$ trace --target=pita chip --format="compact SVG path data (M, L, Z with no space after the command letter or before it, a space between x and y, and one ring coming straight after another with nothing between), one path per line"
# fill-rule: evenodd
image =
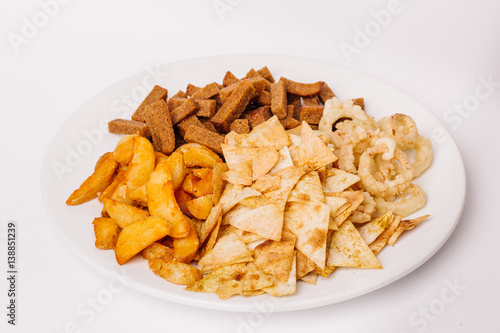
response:
M397 228L402 219L402 216L397 214L393 214L393 218L392 221L388 227L370 244L369 245L370 249L372 250L375 255L378 255L380 252L385 246L390 238Z
M391 224L393 217L392 211L389 211L384 214L365 224L358 228L358 232L368 245L369 245Z
M281 185L281 177L277 176L274 176L267 174L260 177L260 178L255 181L251 187L262 193L265 193L279 189Z
M203 278L188 286L185 289L189 291L209 293L216 293L221 299L226 299L236 294L240 294L243 289L243 284L241 280L246 264L244 263L236 263L238 264L229 265L216 268L213 270Z
M254 262L261 271L269 275L272 275L277 281L288 281L294 255L294 248L296 240L296 236L292 233L285 230L280 241L267 240L254 248L254 254L255 260Z
M321 183L318 172L312 171L302 176L293 189L287 201L295 201L299 202L304 201L315 201L324 202L324 197Z
M263 195L260 192L250 187L244 187L240 185L236 185L228 183L225 188L220 198L219 203L222 207L222 213L224 214L234 207L238 203L244 199L250 197Z
M297 263L296 271L297 269L296 274L297 278L300 278L313 271L316 267L316 266L313 261L303 254L298 250L296 250L296 265Z
M302 122L301 140L298 152L298 165L302 165L307 166L312 171L325 166L337 160L337 158L333 152L322 141L305 121Z
M291 144L290 140L285 130L277 117L275 115L266 121L254 127L250 133L246 134L233 134L228 138L226 134L226 143L240 147L252 147L256 148L265 147L274 147L277 151Z
M342 224L363 201L364 199L363 190L357 191L348 191L332 193L325 193L325 201L327 196L339 197L347 199L350 206L338 214L332 219L332 223L338 227ZM330 229L334 229L333 225Z
M242 280L243 284L243 291L246 292L260 290L267 287L272 286L274 282L272 278L264 273L252 262L248 262L245 268L244 276Z
M278 241L281 239L283 224L283 212L278 209L273 203L268 205L253 209L247 207L243 205L238 205L245 209L239 210L235 215L234 212L229 220L228 218L226 222L237 228L243 230L259 235L263 238ZM233 210L232 211L225 215L231 214Z
M341 192L348 188L359 181L360 177L357 175L349 173L339 169L332 168L327 170L327 176L323 185L323 190L325 193L332 192Z
M311 272L307 274L301 277L300 276L300 281L301 280L309 284L316 285L317 278L318 274L314 272Z
M277 150L273 147L265 147L263 148L258 148L258 152L252 161L253 179L254 181L258 179L262 176L267 174L275 165L279 161L280 155Z
M212 198L214 205L217 205L224 189L226 183L222 177L222 175L228 170L227 163L217 162L214 165L213 171L213 175L212 179L213 187L214 188Z
M274 175L280 177L281 181L280 188L276 190L268 192L263 194L270 202L275 204L279 209L283 211L289 195L296 184L299 180L308 170L304 167L289 167L282 170Z
M288 147L284 146L286 147L284 147L278 151L279 155L279 158L277 162L269 172L270 175L273 175L286 168L292 166L294 166Z
M339 230L333 232L331 244L327 261L328 266L367 268L382 269L382 267L371 250L368 246L352 223L348 219L339 226Z
M399 224L395 231L391 236L388 242L389 245L393 245L399 237L404 231L413 229L413 228L421 222L428 218L431 215L426 215L410 220L402 220Z
M237 185L241 185L246 186L252 185L252 177L253 173L252 166L252 160L247 160L235 165L227 171L222 175L222 179L232 184Z
M267 293L273 296L284 296L294 294L296 291L296 261L295 256L292 256L292 261L288 276L286 281L281 281L275 278L274 279L274 283L272 286L262 289Z

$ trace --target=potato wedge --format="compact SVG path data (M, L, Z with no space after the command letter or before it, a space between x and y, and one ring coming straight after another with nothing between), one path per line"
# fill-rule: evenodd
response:
M186 167L194 167L196 166L204 168L213 168L216 163L221 161L221 158L214 152L208 148L196 143L187 143L176 149L183 154L184 160Z
M174 260L181 262L188 263L193 259L200 245L199 239L196 230L195 226L193 222L190 218L186 218L187 222L188 220L190 230L187 236L182 238L173 238L173 254Z
M143 250L142 249L142 254L143 258L148 260L153 259L164 259L173 260L173 249L159 242L154 242Z
M95 246L100 249L111 249L115 247L120 231L120 229L116 222L110 218L106 218L100 217L94 219L93 223L94 227L95 239Z
M128 192L128 197L137 203L143 206L147 206L148 205L147 200L146 187L146 183L138 187L133 190Z
M138 135L126 135L121 138L117 144L113 153L113 157L116 161L122 165L127 165L132 160L134 153L134 149L135 139Z
M189 225L175 199L171 173L169 165L165 160L161 160L151 174L147 184L146 190L148 202L148 208L151 215L154 216L160 217L169 222L172 227L171 236L177 238L186 236L189 232Z
M66 205L78 205L97 197L99 193L108 187L112 183L115 171L119 164L114 160L111 153L107 153L102 156L101 162L96 167L94 172L83 182L79 188L74 191L66 201Z
M101 203L104 198L106 198L111 197L115 191L118 186L124 181L125 177L125 171L119 171L109 186L106 187L99 195L98 199Z
M177 202L182 212L186 215L190 217L193 217L186 205L186 202L194 199L194 197L190 194L186 192L181 188L177 189L174 194Z
M212 196L211 194L196 198L185 203L187 208L191 214L193 216L197 219L204 220L207 218L213 206Z
M172 178L172 183L175 191L182 185L182 183L187 173L187 169L184 162L183 154L178 151L174 151L166 160L166 162L169 166L171 172Z
M153 259L149 260L149 264L150 268L155 274L172 283L180 285L189 285L201 279L203 274L196 268L188 264L180 262L170 260L162 259Z
M106 197L103 201L104 207L110 218L111 218L117 223L119 227L123 229L128 225L138 220L146 219L149 215L148 212L139 208L117 201Z
M134 222L128 225L121 231L116 244L115 251L115 256L118 264L122 265L125 263L148 246L160 239L170 234L172 230L170 224L162 218L156 217L148 217L148 218Z
M148 139L138 136L135 139L134 149L134 153L130 163L128 164L128 168L125 176L127 183L128 191L131 191L138 187L147 182L149 176L153 170L155 165L155 156L153 147L151 143Z
M183 191L184 191L190 194L195 195L196 191L196 183L200 181L200 179L194 175L192 174L188 174L185 178L183 182L182 187Z

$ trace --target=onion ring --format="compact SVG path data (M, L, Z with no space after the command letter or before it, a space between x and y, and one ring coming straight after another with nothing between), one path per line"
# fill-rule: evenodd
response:
M425 205L426 201L426 195L424 191L418 186L412 183L408 188L404 190L401 194L407 195L408 194L412 195L399 201L390 202L385 200L381 197L375 197L374 199L376 203L377 213L381 215L389 211L401 215L405 217L415 212L420 209Z
M378 121L378 127L392 138L394 138L399 148L403 150L414 148L414 146L418 138L418 132L416 124L410 116L400 113L396 113L389 117L384 117Z
M419 136L415 143L416 157L412 165L413 174L413 178L417 177L423 172L431 165L433 158L433 152L432 143L429 139Z

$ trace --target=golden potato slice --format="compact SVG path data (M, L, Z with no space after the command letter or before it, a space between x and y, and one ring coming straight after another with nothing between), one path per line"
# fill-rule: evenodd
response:
M133 190L128 192L128 197L139 204L143 206L147 206L148 205L147 200L146 187L146 183L138 187Z
M211 194L196 198L192 200L185 202L187 208L193 217L201 220L205 220L208 216L213 206L212 196Z
M132 160L134 153L134 149L135 139L138 135L126 135L121 138L117 144L113 153L113 157L116 161L122 165L127 165Z
M184 162L183 154L179 151L175 151L166 159L166 163L169 165L172 177L172 183L175 191L182 185L182 184L187 173L187 169Z
M98 199L101 203L104 198L106 198L111 197L114 192L119 185L119 184L123 182L125 178L125 171L119 171L109 186L106 187L99 195Z
M202 273L197 269L191 265L180 262L170 260L162 259L153 259L149 260L149 264L150 268L155 274L172 283L180 285L190 285L202 278Z
M115 171L119 164L112 158L112 153L107 153L102 156L101 160L96 167L94 172L83 182L79 188L74 191L66 201L66 205L78 205L97 197L99 193L108 187L112 182Z
M148 204L148 208L151 215L163 218L171 224L172 230L171 236L177 238L187 236L189 231L189 225L175 199L171 173L169 165L165 160L161 160L151 174L146 189Z
M213 171L211 168L190 168L189 171L191 173L197 177L201 179L203 178Z
M178 148L177 151L181 152L184 158L184 162L187 167L194 167L196 166L204 168L213 168L216 163L221 161L221 158L214 152L208 148L196 143L187 143Z
M182 185L182 189L186 192L190 194L195 195L196 189L196 183L201 180L193 174L188 174L185 178Z
M103 201L104 207L110 218L111 218L117 223L120 228L124 228L128 225L138 220L142 220L149 216L148 212L139 208L117 201L106 197Z
M102 249L113 249L117 241L120 229L116 222L110 218L106 218L100 217L94 219L93 223L94 227L95 239L95 247Z
M158 242L154 242L143 250L142 249L142 254L143 258L148 260L153 259L164 259L173 260L173 249L162 244Z
M195 255L200 245L199 239L196 230L195 226L192 220L188 218L186 218L189 224L190 231L186 237L178 238L173 238L173 247L174 245L173 254L174 260L181 262L187 263L191 262Z
M134 153L130 163L128 164L128 168L125 177L127 179L127 183L128 191L134 190L136 188L147 182L148 179L155 166L155 156L153 147L151 143L148 139L138 136L135 139L134 149Z
M190 212L188 208L187 207L186 202L194 199L194 197L190 194L186 192L181 188L177 189L174 194L177 202L182 212L186 215L190 217L194 217Z
M115 254L118 264L122 265L148 246L160 239L170 234L172 230L170 224L162 218L156 217L148 217L148 218L134 222L128 225L121 231L116 244L115 250Z

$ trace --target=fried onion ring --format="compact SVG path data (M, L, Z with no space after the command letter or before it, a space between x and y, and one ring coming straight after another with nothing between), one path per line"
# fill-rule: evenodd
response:
M413 148L418 138L418 132L416 124L410 116L400 113L396 113L389 117L385 117L379 120L377 124L379 128L391 137L394 138L399 148L403 150Z
M397 147L394 151L392 160L390 160L394 167L395 174L385 172L384 170L377 170L375 162L375 155L382 154L382 158L391 156L390 154L385 156L383 154L391 152L385 139L391 140L388 138L384 138L376 141L373 147L366 150L361 156L359 161L358 174L360 176L362 185L371 195L385 197L396 195L402 192L411 184L412 176L412 171L410 163L405 153ZM389 170L387 166L383 168ZM392 177L385 178L390 175Z
M423 172L431 165L433 158L433 152L432 143L429 139L419 136L415 143L416 157L412 165L413 174L413 178L417 177Z
M390 210L397 214L401 215L405 217L415 212L420 209L425 205L426 201L426 195L424 191L418 185L412 184L400 194L405 195L410 194L410 197L405 198L398 201L390 202L385 200L381 197L375 197L374 199L376 203L377 213L381 215L385 213Z

